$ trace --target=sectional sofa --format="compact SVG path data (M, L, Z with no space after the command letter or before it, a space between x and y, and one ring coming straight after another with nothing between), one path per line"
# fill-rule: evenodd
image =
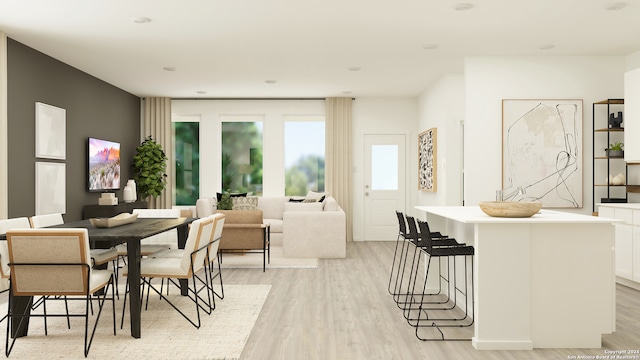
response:
M346 258L346 214L333 197L326 195L322 201L314 202L303 202L298 199L287 196L279 196L277 197L257 197L257 209L262 210L264 222L270 224L271 240L271 245L282 246L284 256L294 258ZM214 213L217 207L217 200L214 196L198 199L196 206L196 217L204 217Z

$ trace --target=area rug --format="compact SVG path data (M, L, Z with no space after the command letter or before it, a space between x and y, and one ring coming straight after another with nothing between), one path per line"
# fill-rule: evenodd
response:
M89 359L227 359L239 359L248 338L270 291L271 285L225 285L225 299L216 301L216 310L210 315L201 313L202 325L198 330L189 323L167 304L156 296L150 298L148 310L142 313L141 339L135 339L130 336L128 317L125 317L124 329L119 328L122 305L122 299L116 302L117 336L113 335L110 304L106 304L94 340L88 356ZM71 330L67 329L65 318L48 319L48 336L44 335L43 322L41 318L34 318L30 325L29 336L18 339L10 355L10 359L84 359L83 352L84 322L79 318L71 319ZM176 289L171 295L172 299L177 299L177 306L184 311L195 316L195 305L189 300L179 296ZM47 303L48 313L52 311L54 304ZM2 322L2 330L6 332L6 323ZM0 311L6 311L6 301ZM72 304L77 307L81 304Z
M287 258L283 256L283 250L281 246L272 246L270 250L270 261L266 265L267 268L318 268L318 259L298 258ZM221 268L258 268L262 269L263 265L263 253L258 253L249 252L247 253L223 253Z

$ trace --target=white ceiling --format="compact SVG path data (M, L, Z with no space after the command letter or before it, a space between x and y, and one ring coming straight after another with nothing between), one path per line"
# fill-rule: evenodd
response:
M605 9L619 0L469 0L475 7L463 12L453 8L464 0L108 0L0 0L0 29L11 38L138 96L167 96L176 98L245 97L418 96L443 73L463 73L463 56L486 55L592 56L603 55L625 56L640 50L640 0L626 0L624 8L614 11ZM134 17L149 17L151 22L139 25L133 21ZM436 49L424 50L426 44L438 44ZM554 49L541 50L540 46L554 44ZM348 71L349 67L360 67L361 71ZM164 67L175 67L175 72L165 71Z

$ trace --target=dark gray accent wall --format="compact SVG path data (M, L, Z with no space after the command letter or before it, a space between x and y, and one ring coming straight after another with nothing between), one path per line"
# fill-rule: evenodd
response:
M126 180L131 178L131 165L135 150L140 142L140 98L24 45L8 38L8 76L8 217L31 216L35 214L35 161L59 161L35 158L35 103L40 102L66 109L66 160L60 162L66 163L66 208L65 221L81 220L82 209L85 204L97 204L100 194L87 192L87 167L88 137L95 137L121 143L121 190L115 193L121 199Z

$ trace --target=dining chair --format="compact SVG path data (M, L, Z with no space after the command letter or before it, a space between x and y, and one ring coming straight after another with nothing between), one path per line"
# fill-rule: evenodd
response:
M221 213L216 213L206 217L214 220L210 239L209 240L209 247L207 250L207 256L205 260L208 262L209 273L204 274L208 281L211 294L217 296L221 301L224 297L224 291L221 272L220 260L218 250L225 219L225 215ZM152 257L163 258L178 258L182 257L185 250L183 249L170 249L160 251L152 255ZM220 283L220 292L215 291L213 283L215 278L218 278ZM217 263L217 270L214 269L214 263Z
M99 268L111 262L114 270L115 282L118 283L118 267L117 263L118 257L118 253L115 247L105 249L91 249L90 251L93 267L97 267ZM40 228L65 224L61 213L51 213L53 214L35 215L29 218L32 228ZM116 288L117 297L119 297L119 293L117 287Z
M168 231L143 239L140 244L142 256L148 256L159 251L169 249L177 249L177 229L173 229ZM180 209L133 209L132 213L138 215L138 218L180 218ZM119 258L125 258L127 254L127 244L121 244L116 247Z
M204 268L205 276L208 269L206 259L209 243L213 229L214 220L210 218L202 218L191 223L184 249L180 257L150 257L142 258L140 264L140 274L144 292L145 284L149 291L153 290L156 293L195 327L199 328L201 324L200 317L200 309L210 314L215 305L211 304L216 300L210 296L209 285L207 279L202 279L197 273ZM154 278L166 279L171 283L179 287L181 285L175 280L187 280L186 285L188 287L186 295L195 303L196 320L193 320L174 304L169 297L162 294L162 289L158 290L152 283ZM206 300L199 294L206 288ZM123 319L126 305L127 293L125 293L125 307L123 307ZM192 281L192 287L188 285L188 280ZM125 275L129 274L125 270Z
M29 317L45 317L45 336L47 332L46 317L85 317L84 356L88 355L105 301L109 300L112 304L113 332L116 336L115 319L115 300L113 272L108 270L97 270L92 268L89 250L89 239L87 229L77 228L63 228L47 229L38 228L34 229L8 230L7 235L11 274L9 304L7 314L7 327L5 349L5 355L9 356L17 338L10 339L13 326L21 327ZM61 314L47 312L46 303L55 299L55 297L64 297L65 301L77 300L84 301L84 311ZM44 314L30 313L30 307L26 307L23 312L14 311L14 297L23 297L42 296L44 300ZM89 308L91 299L101 289L102 295L98 297L99 308L91 334L89 336ZM109 287L112 295L107 297Z

